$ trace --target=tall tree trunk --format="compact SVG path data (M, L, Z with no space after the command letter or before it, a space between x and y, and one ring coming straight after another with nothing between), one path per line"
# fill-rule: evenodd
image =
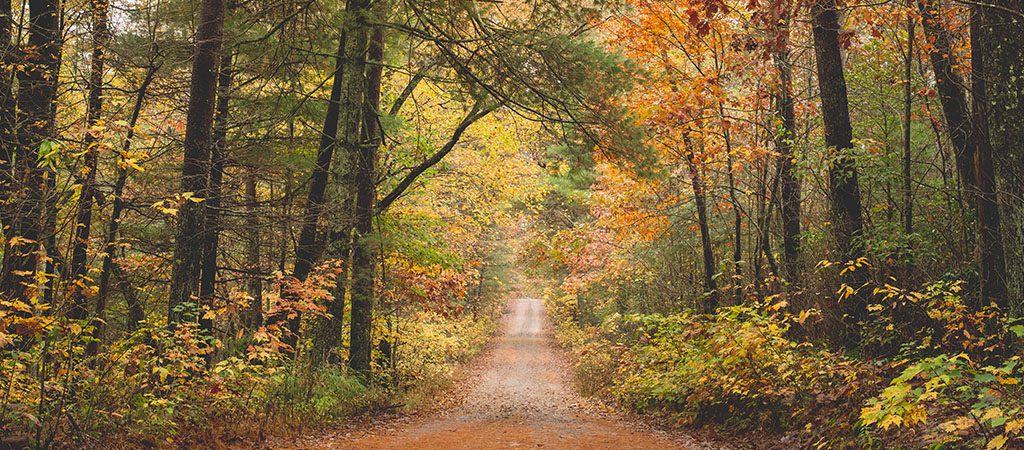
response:
M211 305L215 294L217 271L217 262L221 222L222 192L222 183L224 171L227 125L229 113L229 96L233 74L232 69L232 52L227 49L221 59L218 79L217 98L213 131L213 144L210 157L210 170L206 194L207 200L203 202L204 210L203 251L199 290L199 297L202 305ZM211 329L212 324L200 318L204 329Z
M377 177L375 169L378 149L380 145L379 111L384 50L384 33L382 28L375 27L368 45L367 59L372 62L367 66L363 107L362 133L356 172L356 215L352 270L352 318L350 330L350 346L349 367L367 379L370 375L372 339L371 333L375 286L375 248L378 244L373 232L374 207Z
M781 127L775 137L775 145L779 154L777 162L778 168L778 180L781 193L779 202L781 215L784 264L786 279L791 283L798 283L800 274L801 218L801 183L795 172L795 157L793 150L795 135L795 115L792 89L792 70L789 47L789 17L787 16L778 49L773 54L779 78L777 97L778 116L781 120Z
M46 186L53 180L37 162L41 155L41 146L53 138L55 126L55 104L61 46L60 11L60 0L29 0L28 46L23 53L24 70L18 71L17 113L19 126L17 130L14 170L17 187L10 200L12 222L7 235L9 247L0 276L0 296L29 298L34 291L26 287L33 283L37 267L37 255L43 235L46 205Z
M978 209L979 234L978 251L981 301L976 307L986 306L991 301L1019 312L1021 296L1024 292L1024 268L1019 264L1006 264L1006 261L1020 261L1024 254L1024 208L1020 200L1024 192L1024 152L1019 148L1024 139L1024 109L1021 104L1021 94L1024 90L1024 43L1020 40L1024 32L1024 7L1018 1L994 0L984 6L974 5L971 20L972 58L972 111L977 131L976 169L979 188ZM1001 203L997 201L997 191L1004 193ZM1016 299L1016 304L1010 305L1009 298Z
M261 259L261 242L262 244L258 202L256 168L249 167L245 183L246 221L245 227L249 238L246 248L246 270L250 272L246 286L247 294L250 298L250 307L245 320L245 325L253 331L262 325L263 317L262 275L263 267Z
M87 128L84 143L86 150L84 158L84 174L79 195L72 253L70 282L76 285L69 290L73 293L73 302L68 314L70 318L80 320L87 316L87 254L91 232L93 199L95 194L95 183L98 158L96 128L99 125L103 107L103 77L106 47L109 41L108 18L109 0L92 0L93 49L92 53L86 121Z
M303 281L307 278L320 254L318 235L318 225L323 209L332 160L337 145L339 124L344 124L343 136L358 135L363 86L356 80L362 80L364 67L366 42L365 31L359 33L358 22L368 7L368 0L347 0L345 11L346 23L342 25L331 92L320 141L316 165L310 177L310 185L299 238L296 247L296 256L292 276L297 281ZM292 335L284 342L294 347L297 342L301 317L297 314L287 322ZM353 93L358 94L357 101L353 104L351 100ZM297 293L285 293L294 297ZM353 169L346 166L345 171Z
M106 327L105 314L110 292L110 280L113 273L119 270L114 259L118 231L125 206L123 194L130 168L127 164L121 164L112 194L112 208L111 215L106 228L107 233L105 237L103 254L94 313L93 330L93 339L87 346L87 355L93 356L98 353L100 341ZM138 89L129 121L128 126L121 153L122 157L128 154L132 144L146 94L158 68L155 63L151 63ZM135 325L142 320L143 313L136 301L129 301L130 318L131 324Z
M16 119L15 98L12 91L13 78L14 74L12 67L18 55L13 40L13 22L11 0L0 0L0 142L4 143L0 147L0 199L10 199L15 187L14 164L17 117ZM0 209L0 230L7 237L6 227L10 226L12 218L8 204L1 204ZM4 256L10 253L6 239L4 245Z
M202 0L195 40L195 50L184 143L184 157L181 180L181 191L201 198L205 196L210 165L210 156L214 142L212 128L214 119L219 60L221 52L226 5L226 0ZM188 315L195 315L190 320L197 320L201 314L195 301L197 294L203 254L202 232L204 228L203 205L185 199L179 208L168 304L168 323L180 322ZM192 308L186 308L186 304L193 304Z
M952 36L941 18L942 14L938 0L918 0L918 8L921 14L923 28L930 45L929 57L936 79L936 87L942 108L948 134L955 153L956 168L962 184L967 205L973 210L976 206L975 197L978 191L975 169L975 157L976 145L973 141L973 126L964 87L965 82L954 67L951 58L954 52Z
M732 143L730 130L727 124L723 130L723 135L725 146L727 165L727 172L729 195L730 202L733 208L734 221L733 228L733 263L734 271L733 276L734 294L738 303L742 303L743 299L743 294L742 241L742 212L740 203L736 194L737 189L733 165L732 150ZM720 103L719 110L720 117L723 123L727 123L724 108Z
M911 132L913 97L912 72L914 57L914 45L916 22L911 11L912 4L908 4L907 32L908 36L906 54L904 64L904 104L903 143L903 230L908 243L904 257L906 262L904 276L909 278L912 268L912 264L910 259L912 255L911 235L913 234L913 218L912 163L912 130ZM906 278L903 282L910 282Z
M863 256L863 223L861 207L861 196L855 159L852 155L852 129L839 35L839 14L835 0L817 0L811 8L813 38L815 51L818 83L820 92L825 133L825 143L830 153L829 179L832 232L841 260L845 262L855 261ZM855 325L866 317L866 305L859 294L841 301L846 318L847 330L846 343L851 344L859 343L859 334ZM843 281L854 289L859 289L866 279L866 270L848 271Z
M706 300L702 306L704 311L708 313L714 312L719 303L719 295L715 275L717 266L715 261L709 227L704 188L704 179L695 159L694 153L688 148L686 153L687 165L691 175L691 184L697 211L702 245L704 280L704 286L707 296ZM686 146L692 145L687 141Z

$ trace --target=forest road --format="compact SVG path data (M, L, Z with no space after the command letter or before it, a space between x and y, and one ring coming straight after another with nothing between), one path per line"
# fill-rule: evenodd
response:
M517 299L511 301L503 320L503 330L484 357L481 370L460 406L364 436L326 437L314 442L303 442L302 448L363 449L517 449L535 448L556 449L685 449L712 448L707 444L683 441L686 437L672 437L662 432L640 428L608 415L589 412L584 402L570 387L567 367L547 323L542 302L535 299Z

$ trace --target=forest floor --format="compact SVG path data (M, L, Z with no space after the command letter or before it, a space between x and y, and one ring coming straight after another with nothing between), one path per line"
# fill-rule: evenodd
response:
M517 299L511 301L504 317L502 331L474 367L473 373L455 387L458 402L417 416L398 417L359 429L341 429L325 434L308 436L274 447L300 449L496 449L519 448L596 449L694 449L719 448L716 444L704 443L685 435L655 430L611 413L579 397L572 389L564 354L556 346L541 300Z

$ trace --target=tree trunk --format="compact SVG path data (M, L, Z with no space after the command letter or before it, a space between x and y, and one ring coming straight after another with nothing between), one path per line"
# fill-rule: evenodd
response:
M12 90L12 84L14 73L11 67L17 56L16 48L12 40L13 22L12 15L11 0L0 0L0 142L4 143L0 147L0 199L10 199L15 187L14 166L16 127L17 122L14 96ZM10 205L4 204L0 206L0 229L11 225ZM6 239L4 245L4 256L10 253Z
M51 151L40 147L54 138L55 124L55 101L61 50L60 7L59 0L29 0L28 46L23 53L24 70L18 72L18 90L16 111L21 114L17 119L21 125L17 130L14 168L17 192L12 193L10 200L11 223L8 236L9 247L0 276L0 296L30 298L35 290L27 287L34 282L37 265L37 253L43 236L46 186L53 177L45 177L47 170L37 164L42 151ZM9 241L14 237L18 238L13 244Z
M733 279L734 293L737 303L742 303L743 297L742 238L742 212L740 203L736 194L736 186L732 155L732 144L730 131L728 126L724 126L723 133L727 163L727 172L729 195L730 202L733 208L734 221L733 228L733 262L734 270ZM719 104L719 112L721 120L725 123L726 119L723 105Z
M372 322L375 288L375 247L379 244L373 232L374 207L377 176L375 168L378 149L380 145L379 110L384 49L384 35L382 27L375 27L368 45L367 59L371 62L366 69L364 112L356 175L355 229L353 253L351 298L352 302L352 317L350 331L350 346L349 367L367 380L371 372Z
M954 67L951 58L953 51L953 40L946 26L941 19L941 12L938 0L919 0L918 5L922 18L922 25L931 47L929 57L936 79L936 87L942 108L948 134L955 153L956 168L962 184L967 205L973 210L976 206L975 197L978 191L974 163L976 146L973 140L973 127L964 88L965 82Z
M792 69L790 60L788 22L787 18L787 27L774 57L779 77L779 84L777 98L778 115L781 120L781 127L775 138L775 145L778 152L778 169L779 185L781 193L779 201L782 225L784 268L787 281L794 283L799 283L801 232L801 183L795 173L795 157L793 151L795 132L795 115L792 88Z
M213 144L210 157L210 170L206 194L207 198L203 203L204 211L203 251L199 290L199 297L202 305L212 305L216 287L217 263L221 222L222 190L222 183L224 171L227 125L229 113L229 96L233 74L232 69L232 55L230 49L224 53L221 59L218 79L217 98L213 131ZM204 329L212 329L212 324L200 318Z
M98 286L93 325L93 339L87 346L87 355L94 356L98 353L99 344L106 326L105 313L110 292L110 279L112 274L119 270L113 256L116 249L116 243L117 235L125 205L123 194L130 168L122 165L119 170L112 195L112 212L108 222ZM144 78L139 87L128 123L128 128L122 148L122 156L126 155L130 150L138 121L147 91L156 73L158 66L154 63L148 67ZM134 323L134 319L141 315L141 307L134 308L129 301L131 315Z
M307 278L320 254L321 247L318 241L318 225L323 209L332 160L337 144L339 123L345 123L344 136L358 134L362 85L352 78L361 79L365 64L359 60L364 58L366 41L365 32L360 33L355 23L368 7L368 0L348 0L345 10L346 23L342 27L335 67L334 78L319 147L316 165L310 177L310 185L299 238L296 247L296 257L292 277L301 282ZM297 342L301 317L297 314L287 322L292 335L284 342L294 347ZM350 97L354 92L359 94L353 107ZM294 298L295 293L286 293ZM354 129L352 123L354 117Z
M914 45L916 22L909 8L913 4L908 4L907 32L908 34L906 54L904 63L904 104L903 147L903 226L907 241L906 253L903 257L905 262L904 269L904 282L909 284L912 267L911 259L912 255L911 235L913 234L913 220L914 216L913 205L912 176L912 130L911 132L913 99L912 72L914 56Z
M1006 261L1020 261L1024 254L1024 209L1019 201L1024 191L1024 152L1019 148L1024 139L1024 111L1021 104L1021 96L1024 91L1024 45L1020 38L1024 33L1024 7L1018 1L994 0L984 6L974 5L971 20L972 54L972 100L974 122L977 128L978 144L975 164L979 188L978 209L979 236L978 249L980 287L980 302L976 307L986 306L990 301L1019 313L1019 300L1024 292L1024 268L1019 264L1006 264ZM1001 202L997 201L997 191L1003 193ZM1007 298L1018 299L1012 306Z
M691 149L687 149L686 155L687 163L691 176L691 181L697 212L701 238L703 255L704 286L707 297L703 305L704 312L711 313L718 307L719 297L715 276L717 266L715 261L709 228L703 177ZM687 146L691 145L688 141Z
M856 162L852 154L852 129L839 35L839 13L834 0L817 0L811 8L813 37L825 135L825 143L830 153L829 179L832 232L842 262L856 261L863 256L863 223L861 207L861 195L858 180ZM846 318L848 344L856 344L860 339L855 325L866 317L865 305L859 294L841 301ZM854 289L859 289L866 280L866 270L847 271L843 282Z
M245 321L247 327L254 331L262 325L263 315L262 279L260 274L262 273L261 252L260 223L258 203L256 169L250 167L245 181L246 217L246 228L249 239L246 250L246 259L247 263L246 270L250 272L247 284L247 293L250 298L250 308Z
M79 195L72 253L70 282L76 285L69 291L73 293L73 303L68 315L71 319L81 320L87 316L87 296L85 290L87 286L87 254L91 232L93 199L95 195L95 184L98 156L95 127L99 125L103 106L103 79L105 52L109 41L108 18L109 0L93 0L92 5L93 46L89 84L86 124L87 128L84 143L86 150L84 158L84 174Z
M210 166L210 155L214 144L212 128L214 119L218 72L218 64L221 51L226 4L226 0L202 0L195 40L196 46L192 69L192 77L184 143L184 157L181 180L181 191L201 198L205 196ZM201 314L195 301L197 295L203 255L203 205L185 199L179 207L168 308L168 323L174 323L185 319L196 320Z

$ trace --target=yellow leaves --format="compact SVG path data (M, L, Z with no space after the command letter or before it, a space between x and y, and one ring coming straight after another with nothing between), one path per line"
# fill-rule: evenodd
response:
M916 405L909 408L904 414L904 422L907 426L911 426L920 423L924 423L927 419L927 412L924 406Z
M1002 434L997 436L990 440L986 446L986 450L995 450L1004 448L1008 440L1007 436Z
M878 402L876 402L865 407L862 407L860 416L862 421L865 425L869 425L873 424L877 422L877 417L881 414L882 404Z
M166 367L160 366L154 366L152 369L152 373L158 376L158 377L161 382L165 382L170 372ZM159 406L156 402L164 402L160 404L164 404L167 402L166 399L155 399L151 404L155 406Z
M845 300L849 298L855 294L855 290L850 286L844 283L836 293L839 297L839 301Z
M119 166L123 169L132 169L136 170L140 172L144 172L146 170L141 166L139 165L139 161L138 159L125 156L119 162Z
M1000 384L1007 385L1016 385L1020 383L1020 379L1013 377L1007 377L999 376L998 378L997 376L997 380Z
M150 206L155 209L166 215L171 216L176 216L178 211L177 205L170 199L165 199L157 202Z
M30 245L37 243L35 240L30 239L20 236L14 236L10 237L8 241L10 245L14 247ZM24 276L23 274L18 276Z
M1004 427L1004 432L1012 434L1016 434L1023 430L1024 430L1024 419L1016 419L1018 420L1013 420L1006 423Z
M974 427L976 424L969 416L962 416L957 418L944 422L939 425L940 428L947 433L956 435L967 431Z
M980 418L980 420L984 421L988 421L1003 416L1003 413L1001 409L997 407L993 407L986 410Z
M803 310L799 312L797 317L793 319L796 323L803 325L806 321L809 318L813 315L817 315L818 312L815 310Z
M903 417L896 415L886 415L880 422L879 420L878 426L886 430L893 426L900 427L903 423Z
M174 197L161 200L151 205L151 208L155 209L168 216L176 216L180 208L185 202L200 203L206 199L200 197L196 197L193 192L184 192L186 193L176 194Z
M869 267L870 265L866 257L861 257L856 260L845 263L845 267L840 271L840 276L842 276L849 272L851 273L862 267Z

